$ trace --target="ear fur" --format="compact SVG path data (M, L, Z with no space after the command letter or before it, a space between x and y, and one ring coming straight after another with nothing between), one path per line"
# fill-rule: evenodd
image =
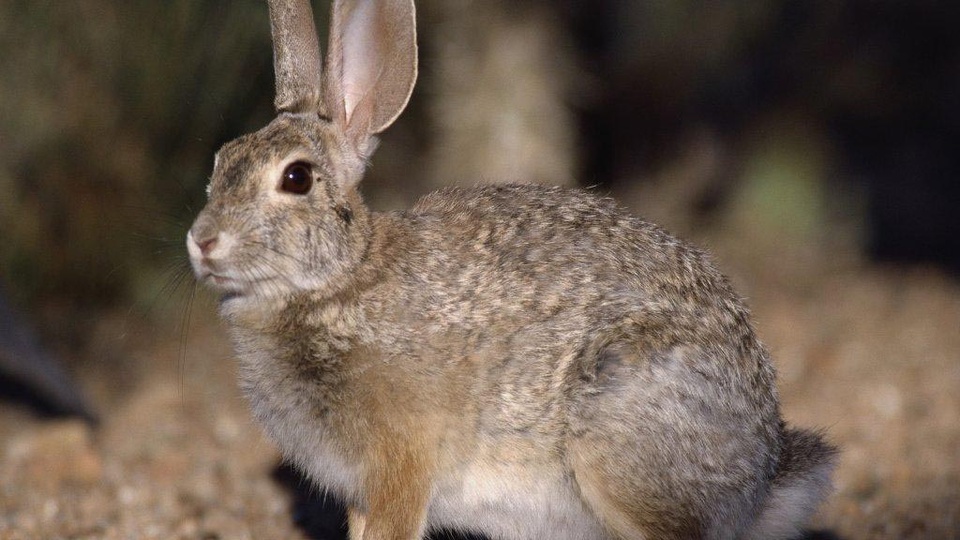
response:
M270 14L276 84L275 107L278 112L316 112L320 106L321 86L321 65L319 45L311 6L309 0L269 0L268 5Z
M417 74L416 18L413 0L337 0L333 3L324 93L325 109L357 145L390 126L404 109L411 95Z

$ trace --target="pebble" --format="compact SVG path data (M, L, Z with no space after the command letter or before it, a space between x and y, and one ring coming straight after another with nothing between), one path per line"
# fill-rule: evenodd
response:
M88 425L78 419L46 423L36 429L19 434L8 442L5 449L5 465L12 476L19 476L33 485L50 491L66 484L85 486L98 483L103 477L103 466L101 457L93 442L92 434Z

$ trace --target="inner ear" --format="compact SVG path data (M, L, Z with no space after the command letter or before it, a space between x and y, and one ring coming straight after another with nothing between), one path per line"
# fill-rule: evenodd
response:
M383 40L367 38L371 33L376 34L382 21L379 13L375 10L372 2L358 2L352 15L345 21L342 35L344 69L343 88L343 104L347 124L355 124L359 121L369 121L373 106L371 96L378 78L383 74L381 63L383 55L380 49ZM362 103L364 108L357 110ZM358 111L361 117L355 116Z
M397 118L408 102L417 74L417 55L415 10L412 0L339 0L334 3L327 64L326 109L355 142L383 131Z

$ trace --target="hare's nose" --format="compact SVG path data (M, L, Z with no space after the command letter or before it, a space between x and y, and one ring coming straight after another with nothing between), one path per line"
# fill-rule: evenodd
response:
M195 238L195 241L201 252L203 256L208 256L210 253L216 246L218 242L218 234L217 234L209 238L199 239Z
M220 242L220 232L212 227L200 226L195 226L189 231L188 240L188 247L190 252L194 253L195 256L209 257L216 248Z

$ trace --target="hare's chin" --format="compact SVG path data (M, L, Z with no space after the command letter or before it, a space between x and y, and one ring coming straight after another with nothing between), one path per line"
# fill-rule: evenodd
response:
M249 293L253 284L227 276L208 271L204 271L198 276L198 280L212 289L224 295L240 296L244 296Z

